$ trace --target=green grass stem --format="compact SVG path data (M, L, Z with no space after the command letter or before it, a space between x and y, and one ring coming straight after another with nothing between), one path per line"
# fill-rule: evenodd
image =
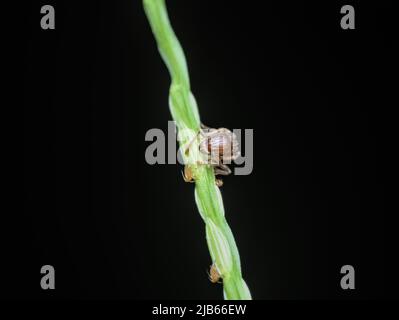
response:
M169 94L169 108L178 130L178 137L181 150L190 142L194 141L188 154L181 152L184 162L188 163L195 179L195 200L200 214L206 226L206 238L211 257L223 279L224 298L230 300L247 300L252 298L250 292L242 277L239 253L231 230L225 218L222 196L219 189L215 183L215 177L212 167L199 163L202 159L198 149L198 142L195 138L200 129L200 118L196 101L191 91L187 65L183 50L170 24L164 0L143 0L144 9L157 43L159 52L169 71L171 78L171 84Z

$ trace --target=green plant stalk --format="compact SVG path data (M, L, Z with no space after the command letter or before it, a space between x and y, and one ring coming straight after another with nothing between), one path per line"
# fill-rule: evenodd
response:
M220 191L215 182L215 176L213 170L209 165L201 164L202 156L199 152L197 134L200 129L200 119L196 102L190 88L190 82L186 60L181 46L170 24L164 0L143 0L143 5L153 33L156 39L159 51L171 75L171 84L169 94L169 108L178 129L178 137L180 145L180 150L185 150L186 146L191 142L190 153L180 152L184 160L189 165L195 181L195 199L200 214L206 225L206 237L211 258L223 280L224 292L224 298L228 300L251 300L251 293L242 277L239 253L231 230L225 218L223 203Z

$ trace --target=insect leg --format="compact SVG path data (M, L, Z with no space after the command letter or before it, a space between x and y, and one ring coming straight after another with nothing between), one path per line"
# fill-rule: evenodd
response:
M207 126L202 123L200 125L201 129L211 129L211 128Z
M232 170L231 172L230 168L225 164L222 163L217 166L214 167L214 171L215 175L223 175L227 176L227 175L231 174Z

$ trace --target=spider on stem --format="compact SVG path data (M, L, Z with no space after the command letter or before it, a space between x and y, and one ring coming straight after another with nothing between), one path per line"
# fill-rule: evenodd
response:
M232 173L227 164L236 159L240 154L238 141L236 135L231 131L225 128L213 129L215 128L210 128L201 124L201 129L198 134L200 139L199 146L199 151L203 154L207 156L207 161L199 164L208 164L213 167L215 176L218 175L222 175L226 176ZM193 182L194 178L190 167L186 165L184 169L183 178L185 182ZM219 188L223 185L223 181L220 179L216 179L216 184ZM186 154L189 150L193 141L191 141L186 150Z

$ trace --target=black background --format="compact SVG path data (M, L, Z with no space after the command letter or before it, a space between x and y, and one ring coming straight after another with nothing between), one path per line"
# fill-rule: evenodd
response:
M222 189L227 219L234 233L241 255L243 274L255 299L346 299L391 297L384 237L387 183L390 172L387 162L393 113L389 95L393 89L390 74L393 60L390 13L393 9L389 3L291 1L244 2L168 0L167 4L173 26L187 57L193 91L199 106L202 122L213 127L254 128L254 170L250 176L228 176ZM24 69L24 182L23 213L19 211L15 241L10 241L12 260L18 267L18 277L6 279L4 291L7 296L35 298L222 299L222 287L208 282L206 271L211 263L205 240L204 226L195 206L192 186L183 182L178 165L147 165L143 154L149 143L144 141L145 132L152 127L167 130L167 121L171 119L167 103L170 78L158 52L140 1L63 1L30 2L25 6ZM356 272L356 290L343 291L340 287L340 267L347 264L354 265ZM56 272L56 290L40 289L40 267L45 264L54 265ZM40 7L45 4L55 5L56 30L40 29ZM340 9L343 4L353 4L356 11L356 30L342 30Z

